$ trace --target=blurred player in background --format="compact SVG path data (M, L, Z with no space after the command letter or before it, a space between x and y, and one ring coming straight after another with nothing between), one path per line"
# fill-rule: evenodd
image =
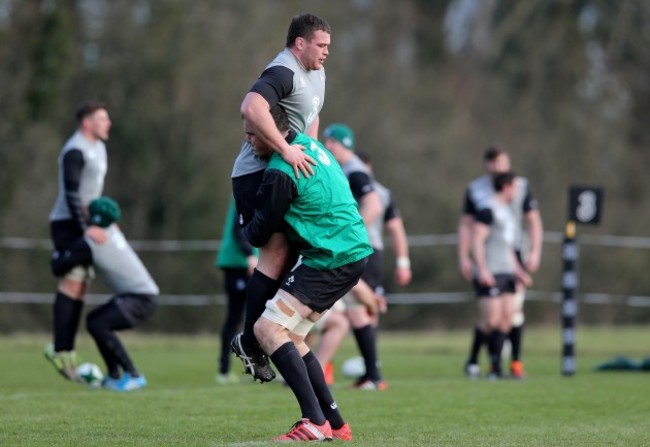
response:
M156 299L159 293L159 288L138 256L132 248L117 225L121 212L117 203L108 197L102 196L92 201L88 208L90 222L106 230L107 240L100 244L87 236L74 242L59 256L51 261L51 266L54 273L61 276L78 266L88 266L93 265L106 285L116 293L108 302L96 308L87 315L86 328L93 338L106 365L107 373L102 383L104 388L114 391L131 391L143 388L148 384L145 376L139 372L131 358L115 332L136 327L153 315L157 306Z
M517 188L514 175L510 172L497 174L493 177L494 193L484 208L477 212L472 229L472 253L476 268L474 282L479 304L479 328L486 337L490 359L490 378L502 378L501 355L504 339L510 331L514 314L517 306L515 294L517 281L528 287L531 283L531 278L517 260L514 245L516 233L516 216L511 206L517 195Z
M468 281L474 281L474 265L471 255L472 226L479 211L486 207L494 194L493 179L494 174L508 172L511 165L509 155L504 149L497 147L490 147L484 152L483 162L486 173L468 184L462 212L458 227L458 248L459 266L462 276ZM541 256L543 233L542 222L537 202L532 195L528 181L523 177L518 177L514 180L517 187L517 195L511 205L515 217L515 248L519 261L529 274L535 273L539 267ZM524 368L520 358L524 321L523 306L526 286L517 282L516 306L511 329L508 335L511 345L511 373L514 378L524 377ZM465 372L470 377L475 378L480 376L480 368L478 364L478 357L481 345L487 342L484 332L477 325L475 329L468 360L465 366ZM524 250L523 226L524 222L527 235L528 250Z
M380 197L384 212L381 220L375 222L375 228L369 234L371 244L376 251L383 251L384 247L383 240L384 231L388 232L396 262L395 266L394 275L395 282L401 286L405 286L409 284L412 278L412 274L407 235L402 217L393 195L391 191L375 179L370 155L366 152L356 151L357 156L363 161L373 176L373 185Z
M410 283L412 276L410 262L408 242L402 217L390 191L375 179L369 154L359 151L355 151L356 154L373 175L372 179L374 188L380 196L383 210L383 217L375 221L376 225L369 229L369 239L375 253L381 257L384 247L383 236L385 229L389 234L393 250L397 260L394 274L396 283L401 286L405 286ZM345 319L346 306L345 299L338 302L325 316L319 323L323 322L319 342L315 352L324 369L328 384L334 383L334 367L331 361L348 330L349 323ZM378 285L371 291L383 297L385 292L383 274L381 270L375 273L379 276ZM361 389L368 389L373 390L378 388L369 382L370 378L365 375L357 382L366 386ZM370 316L376 332L379 321L378 314L374 313ZM348 293L347 297L353 307L359 307L358 303ZM363 279L356 288L357 292L364 284ZM366 295L372 292L367 290Z
M239 382L238 376L230 375L230 360L231 350L230 343L237 331L237 327L243 319L246 300L246 287L257 262L257 248L252 247L242 232L242 228L237 221L237 216L234 199L231 199L227 212L219 250L215 259L217 267L223 271L223 278L227 301L227 308L221 331L221 347L216 382L220 384L235 383Z
M319 114L325 99L325 76L324 63L329 53L331 28L324 20L311 14L302 14L292 18L287 35L286 46L266 68L247 94L241 105L241 113L262 141L281 155L284 160L292 166L296 178L314 173L310 165L316 163L299 144L289 144L278 131L269 111L276 104L281 105L288 115L291 129L295 132L303 132L315 138L318 134ZM295 259L289 254L290 249L282 230L278 229L260 250L258 263L248 283L246 311L243 333L236 336L232 341L233 352L241 359L246 372L262 382L273 380L275 374L255 337L253 328L255 323L264 310L266 301L274 296L280 285L280 279ZM240 225L245 225L252 219L256 201L256 195L268 161L255 156L251 144L245 139L232 171L232 184Z
M271 156L259 190L259 200L252 220L243 228L249 240L255 246L263 246L277 228L284 226L289 243L297 248L300 256L295 266L284 277L276 295L266 303L266 308L254 327L256 336L298 401L302 417L287 434L279 436L276 440L287 441L320 441L334 439L349 441L353 438L349 425L344 421L326 383L321 365L303 340L313 326L329 308L357 283L363 271L367 258L372 252L364 224L343 172L331 154L314 138L290 130L287 116L282 107L276 106L271 109L276 125L289 144L300 144L317 163L313 168L313 176L296 178L292 167L259 138L253 126L245 120L244 127L247 138L259 156Z
M357 345L364 360L366 374L355 383L355 387L366 390L385 390L388 384L380 372L377 348L377 314L386 312L386 302L384 296L382 274L383 229L385 213L389 205L390 195L388 191L376 183L369 168L354 152L355 146L354 134L351 128L344 124L335 123L328 126L323 133L325 146L329 149L340 164L348 180L353 195L358 204L360 213L366 226L374 252L369 258L368 263L362 277L363 281L358 284L346 298L347 313ZM407 269L410 274L410 260L407 266L404 261L408 259L408 245L405 243L400 245L401 269ZM362 290L365 282L374 293L374 298L369 301L363 298ZM385 193L383 202L378 190Z
M77 130L64 145L58 159L58 196L49 217L51 237L54 248L53 258L58 257L76 241L85 236L99 244L109 239L106 230L88 221L88 204L102 194L107 167L107 155L104 141L108 140L111 123L106 106L100 103L89 102L81 105L76 112ZM57 277L58 283L53 308L53 343L46 346L44 352L46 357L66 379L77 380L76 367L75 341L83 308L85 295L94 275L92 265L78 265L71 269L63 275Z

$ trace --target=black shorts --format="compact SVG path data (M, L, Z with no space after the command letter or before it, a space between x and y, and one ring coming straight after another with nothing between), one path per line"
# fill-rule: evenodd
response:
M357 284L362 274L367 261L366 258L332 270L316 270L301 263L285 276L280 287L281 289L294 296L301 302L313 310L320 313L330 308L339 299Z
M257 201L257 192L264 176L265 170L261 170L256 172L238 177L232 178L232 184L233 194L238 215L237 221L243 227L253 219Z
M515 280L515 276L512 274L495 274L494 277L496 284L491 287L484 286L478 283L476 279L473 282L477 298L481 299L484 298L491 298L499 296L506 293L515 293L516 289Z
M223 268L224 276L224 288L229 297L237 297L242 295L245 300L248 280L250 279L247 268Z
M152 316L156 309L157 305L156 301L153 296L144 294L121 294L113 297L111 301L118 307L130 324L134 327Z
M50 234L55 250L59 251L63 251L71 246L76 241L84 236L84 232L80 227L79 223L72 219L67 219L63 220L50 221Z
M374 248L374 252L366 258L368 261L361 278L378 294L384 296L383 277L383 252Z

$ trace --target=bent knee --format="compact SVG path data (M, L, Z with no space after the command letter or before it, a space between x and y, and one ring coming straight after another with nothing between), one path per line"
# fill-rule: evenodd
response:
M58 292L62 293L74 300L83 300L86 292L86 283L66 278L59 281L59 283L57 288Z
M105 323L95 313L91 312L86 317L86 327L87 331L91 334L95 334L105 329L106 327Z

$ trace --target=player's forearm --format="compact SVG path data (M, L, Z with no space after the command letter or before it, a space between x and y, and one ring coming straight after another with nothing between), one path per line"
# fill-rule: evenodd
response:
M485 242L489 233L489 227L476 223L474 226L472 233L472 245L471 243L472 251L472 256L478 270L482 272L488 271L485 250Z
M541 255L543 240L543 226L540 214L538 210L534 210L527 213L526 218L531 248L531 252L537 255Z
M457 235L458 240L457 243L457 251L458 257L461 262L466 261L470 259L471 250L472 246L471 235L471 224L467 222L466 218L461 218L458 226Z
M256 132L256 136L269 146L281 154L285 154L289 150L289 145L285 140L279 131L270 113L269 105L261 95L253 92L249 92L242 103L240 110L243 118L253 125Z
M409 247L406 232L401 217L397 217L390 220L387 224L387 228L391 237L394 253L397 258L409 258Z

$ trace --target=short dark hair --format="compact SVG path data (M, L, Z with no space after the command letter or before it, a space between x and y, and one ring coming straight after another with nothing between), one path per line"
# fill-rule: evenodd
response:
M323 31L331 35L331 30L329 24L324 20L312 14L306 13L304 14L297 15L292 18L287 34L286 47L290 47L294 45L295 40L299 37L303 38L306 40L310 40L316 31Z
M290 125L287 114L283 107L277 104L270 109L271 115L278 129L281 133L290 130Z
M488 162L492 162L493 161L499 156L503 154L507 154L506 150L504 148L497 146L490 146L485 150L484 155L484 161Z
M499 173L494 175L492 181L493 179L493 187L496 192L501 192L505 186L513 183L516 176L513 172L509 172Z
M77 109L75 115L77 122L80 124L84 118L94 113L98 110L104 109L105 110L107 109L105 104L98 102L94 102L85 102L80 105Z

